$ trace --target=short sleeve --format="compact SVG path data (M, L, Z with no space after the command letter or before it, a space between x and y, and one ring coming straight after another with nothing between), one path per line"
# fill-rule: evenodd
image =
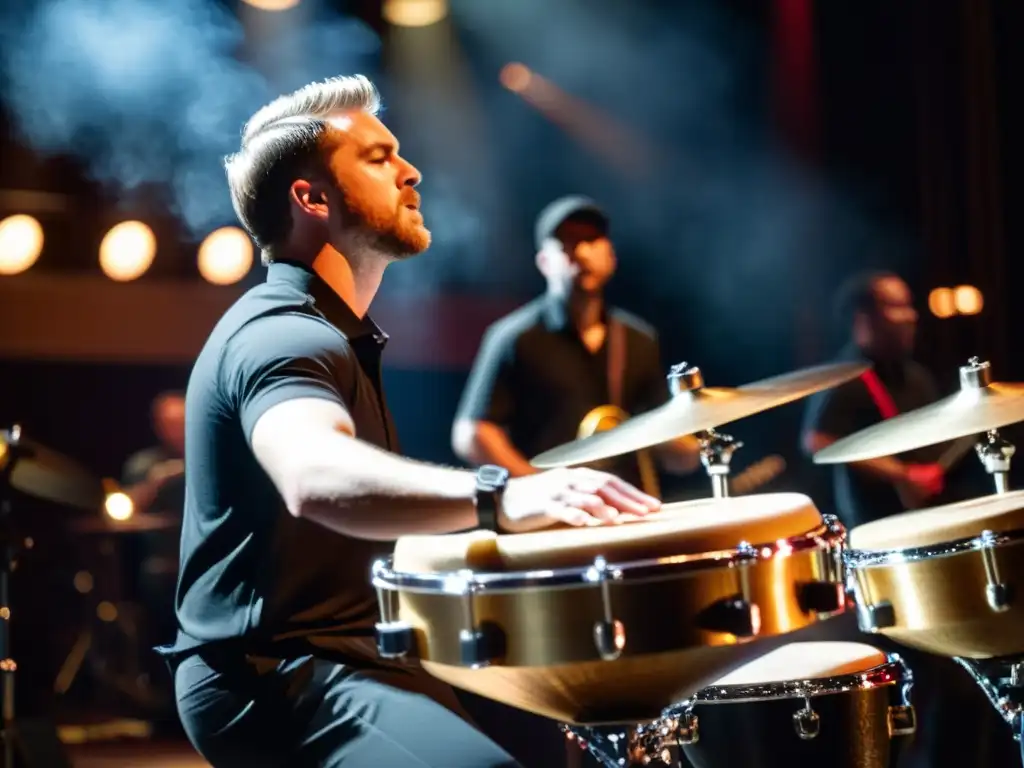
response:
M296 314L266 316L247 324L228 341L221 359L220 380L226 400L236 407L247 440L251 440L252 431L259 418L273 406L289 400L304 398L317 398L332 401L348 410L345 393L353 390L355 361L347 341L336 329L320 319Z
M122 470L121 481L122 485L127 486L135 485L146 480L150 471L159 462L159 456L153 450L145 450L132 455L126 462Z
M479 351L472 368L457 411L457 420L487 421L500 425L507 425L514 416L515 404L513 376L517 335L509 332L500 326L492 326L485 334Z

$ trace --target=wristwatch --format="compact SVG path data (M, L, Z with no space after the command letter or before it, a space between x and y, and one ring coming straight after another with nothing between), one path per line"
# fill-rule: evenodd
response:
M507 469L496 465L483 465L478 469L476 477L475 501L480 529L498 532L498 520L502 505L502 500L510 475Z

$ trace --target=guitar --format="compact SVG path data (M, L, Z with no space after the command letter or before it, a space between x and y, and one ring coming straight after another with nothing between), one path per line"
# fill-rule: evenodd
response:
M971 435L956 440L940 457L936 463L946 472L956 465L962 458L968 454L977 442L977 436ZM896 486L897 494L905 510L909 511L924 507L929 500L923 499L917 495L911 486L900 484Z

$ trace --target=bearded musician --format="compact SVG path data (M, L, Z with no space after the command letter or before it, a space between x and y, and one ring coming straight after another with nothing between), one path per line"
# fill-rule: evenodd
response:
M573 195L553 201L539 215L535 225L536 265L548 284L546 293L491 325L486 331L460 403L452 433L453 451L470 464L497 464L508 468L514 477L535 473L527 458L599 429L601 420L608 426L665 403L670 397L656 334L645 322L605 302L604 289L616 270L616 257L609 235L609 219L593 200ZM689 474L700 464L697 439L686 437L654 448L654 454L663 470ZM645 455L632 454L605 463L600 467L657 497L656 476Z

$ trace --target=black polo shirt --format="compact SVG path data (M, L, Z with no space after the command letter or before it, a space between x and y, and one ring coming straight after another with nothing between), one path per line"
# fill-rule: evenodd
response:
M802 432L816 431L838 439L883 421L882 414L864 381L858 378L832 389L817 394L810 399L806 407ZM832 467L836 513L849 528L905 511L896 491L888 482L838 463ZM928 371L914 361L884 362L867 360L857 348L850 346L841 352L836 361L872 361L874 370L891 397L898 411L902 413L928 405L938 399L937 387ZM930 446L899 456L904 460L918 462L936 461L944 446Z
M341 404L351 414L359 438L387 450L398 451L394 427L381 390L381 355L387 338L368 317L361 321L314 272L289 262L270 265L266 282L243 295L218 322L194 365L186 395L186 493L176 605L179 631L174 650L179 652L219 641L241 641L240 645L263 648L289 638L289 648L308 643L337 652L345 662L373 664L373 658L347 656L351 635L371 635L378 604L369 580L372 561L392 549L390 544L353 539L289 514L279 493L256 459L250 445L252 430L261 415L274 405L295 398L321 398Z
M546 294L494 323L487 329L459 405L458 418L495 423L505 429L514 447L528 459L542 452L576 439L581 421L590 410L610 402L607 333L605 345L593 353L588 350L570 320L564 303ZM656 334L648 324L621 309L608 308L608 318L623 325L625 342L621 406L632 416L667 402L669 392ZM635 484L641 482L635 457L627 456L601 466Z

